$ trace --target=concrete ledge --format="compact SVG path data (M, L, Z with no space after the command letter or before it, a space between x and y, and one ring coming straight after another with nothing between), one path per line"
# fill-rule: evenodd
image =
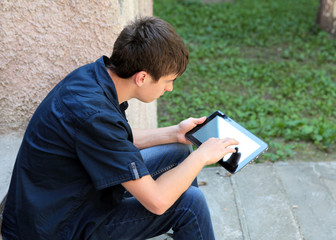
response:
M7 194L2 200L1 198L0 207L0 226L1 228L2 219L2 215L4 208L4 206L6 202Z
M317 240L321 239L328 240L336 239L336 194L336 162L279 162L274 164L253 164L248 166L236 175L228 177L222 168L205 168L199 175L199 181L204 181L208 184L201 187L208 201L214 224L216 239L240 240L244 239L259 240L280 240L284 239L291 240L301 240L306 239Z
M15 161L22 139L22 134L18 133L11 134L1 135L0 136L0 166L1 164L0 173L0 226L0 230L2 223L2 214L10 182L11 176ZM0 240L2 240L2 237L0 233Z
M2 224L2 219L3 219L2 215L4 207L6 200L6 195L4 199L1 199L0 208L0 240L4 240L2 238L1 230Z
M248 166L236 175L229 176L223 168L204 168L198 176L198 180L205 183L201 188L207 198L214 229L216 239L245 240L302 240L306 239L315 240L336 240L336 158L333 162L281 162L273 164L253 164ZM172 240L166 234L150 240Z
M22 140L22 134L18 133L14 133L12 134L0 135L0 166L1 164L0 173L0 200L4 199L7 193L10 182L12 172L17 154Z

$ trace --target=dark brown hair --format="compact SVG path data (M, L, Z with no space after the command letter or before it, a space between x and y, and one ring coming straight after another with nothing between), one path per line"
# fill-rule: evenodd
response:
M120 78L128 78L140 71L147 71L153 78L156 81L163 76L171 74L177 74L179 77L184 72L187 66L189 58L189 52L183 40L176 32L170 24L161 19L154 17L146 17L137 20L123 29L114 44L113 52L107 67L114 71Z

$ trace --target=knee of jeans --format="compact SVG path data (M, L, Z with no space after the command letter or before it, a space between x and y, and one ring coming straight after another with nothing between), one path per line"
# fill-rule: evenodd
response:
M197 187L192 186L188 188L188 189L182 196L184 200L184 201L188 202L191 208L195 207L200 208L208 208L207 202L204 193Z
M170 144L166 145L166 149L165 150L171 154L172 153L171 157L177 160L177 164L181 163L185 158L189 156L192 151L192 147L189 145L178 143L172 143L174 144Z
M181 144L175 144L176 150L176 151L184 153L184 155L188 156L193 150L191 145Z

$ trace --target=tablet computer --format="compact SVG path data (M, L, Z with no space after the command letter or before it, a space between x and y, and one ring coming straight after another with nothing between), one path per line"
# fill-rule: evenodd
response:
M230 118L226 115L219 111L216 111L207 118L205 122L197 126L188 132L186 134L186 138L198 147L207 140L212 137L220 138L224 138L228 137L233 138L239 142L239 145L235 146L229 146L235 148L236 152L232 154L228 154L222 159L220 159L218 163L231 173L234 174L238 172L249 163L260 156L262 154L268 149L268 144L267 144L243 127Z

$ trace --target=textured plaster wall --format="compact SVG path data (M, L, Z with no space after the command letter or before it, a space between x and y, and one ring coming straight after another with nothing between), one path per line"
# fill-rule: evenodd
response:
M114 41L124 25L137 16L151 16L153 11L153 0L147 0L35 0L1 0L0 5L0 129L0 134L24 130L30 118L37 106L49 91L70 72L81 65L94 61L102 55L111 55ZM146 104L141 104L136 101L132 101L128 114L131 125L143 128L156 127L156 103Z

